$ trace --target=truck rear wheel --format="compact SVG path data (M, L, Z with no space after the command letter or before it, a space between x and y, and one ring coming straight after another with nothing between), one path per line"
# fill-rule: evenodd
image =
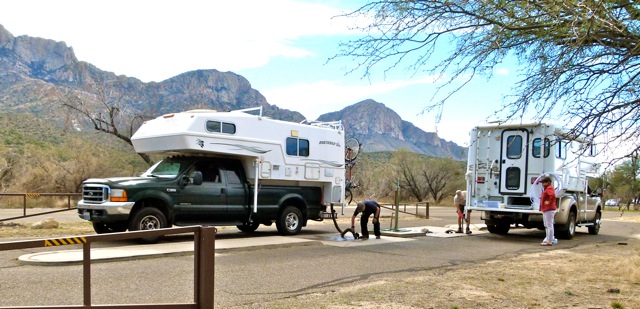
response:
M110 233L123 232L127 230L127 226L126 222L112 223L106 224L108 223L103 223L93 222L93 227L94 231L98 234L103 234Z
M292 206L286 206L280 214L276 222L276 226L278 231L281 235L294 235L298 234L302 227L302 221L303 219L301 211L297 208Z
M594 219L593 224L592 226L588 226L588 230L589 234L593 235L597 235L599 232L601 221L601 212L597 212Z
M495 234L507 234L510 228L510 225L505 223L496 223L490 224L492 223L487 223L487 229L490 233Z
M561 232L557 235L561 238L564 239L571 239L573 238L575 234L576 224L576 212L571 210L567 219L567 223L558 230Z
M162 212L156 208L150 207L145 207L136 212L133 218L130 223L129 228L130 231L147 230L152 230L159 229L167 227L167 222L166 218ZM156 236L154 237L150 237L140 238L139 240L144 243L153 243L157 242L160 237Z

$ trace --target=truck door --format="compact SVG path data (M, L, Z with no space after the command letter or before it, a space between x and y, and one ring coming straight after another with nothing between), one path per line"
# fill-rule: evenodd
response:
M221 177L218 162L214 159L196 162L186 174L191 175L195 171L200 171L203 175L203 183L200 185L189 184L181 190L175 199L177 211L176 214L176 221L181 222L221 222L225 221L227 216L225 186Z
M525 194L528 184L526 181L528 157L529 132L525 129L513 129L502 131L501 141L500 180L500 193L508 195L518 195Z
M227 204L227 213L229 220L233 221L244 222L248 217L253 205L253 195L250 195L247 188L246 178L243 167L238 161L228 160L222 164L221 169L224 180L226 184Z

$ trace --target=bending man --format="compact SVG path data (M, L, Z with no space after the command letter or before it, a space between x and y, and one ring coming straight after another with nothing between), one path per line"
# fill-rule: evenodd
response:
M355 219L358 213L362 213L361 220L361 231L363 236L359 238L366 241L369 237L367 225L368 225L368 220L371 215L375 215L372 220L374 228L374 232L376 239L380 239L381 232L380 231L380 225L379 221L380 211L380 205L376 202L372 200L367 200L357 203L356 209L351 219L352 224L351 228L354 229L355 225Z

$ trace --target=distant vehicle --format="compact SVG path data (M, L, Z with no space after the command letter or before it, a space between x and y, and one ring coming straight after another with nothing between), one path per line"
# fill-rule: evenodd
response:
M620 203L620 199L619 198L617 199L609 199L605 202L605 206L607 206L618 207Z

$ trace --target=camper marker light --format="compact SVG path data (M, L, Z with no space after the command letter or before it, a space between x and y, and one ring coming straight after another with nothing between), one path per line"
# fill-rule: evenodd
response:
M476 182L479 183L485 183L485 177L477 177L477 178Z
M166 114L161 117L165 118L170 118L174 117L175 114L171 113L170 114Z
M127 200L127 195L125 190L121 189L111 189L110 196L110 201L113 202L126 202Z
M291 130L291 137L298 137L299 134L297 130Z

